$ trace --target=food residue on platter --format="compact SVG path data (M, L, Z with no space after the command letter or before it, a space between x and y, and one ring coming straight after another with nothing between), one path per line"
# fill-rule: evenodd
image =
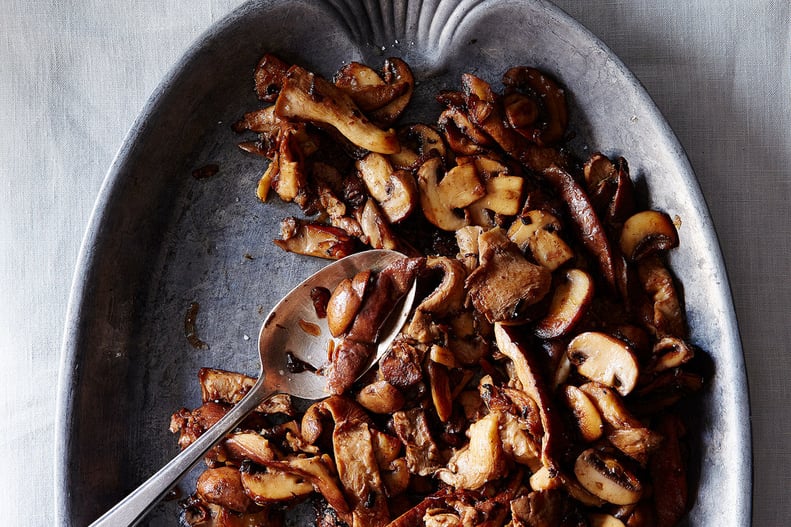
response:
M307 321L301 318L298 323L301 329L306 333L315 337L321 336L321 328L317 324Z
M209 345L197 336L196 325L196 319L201 305L196 301L191 302L186 314L184 322L185 336L192 347L196 349L205 350L209 349Z
M219 165L215 164L208 164L203 166L192 171L192 177L196 179L206 179L215 176L219 171Z

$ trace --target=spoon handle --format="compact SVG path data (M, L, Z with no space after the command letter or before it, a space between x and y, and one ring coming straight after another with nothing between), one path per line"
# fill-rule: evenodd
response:
M180 453L146 481L106 513L92 523L90 527L104 527L126 525L136 525L165 495L183 476L201 460L206 453L234 428L265 399L273 394L267 392L262 374L258 381L243 399L215 424L207 430L194 442Z

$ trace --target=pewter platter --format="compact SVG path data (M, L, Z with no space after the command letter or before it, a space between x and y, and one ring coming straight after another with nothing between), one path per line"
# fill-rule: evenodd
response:
M680 218L681 247L672 254L671 264L683 285L693 341L711 356L712 378L690 412L696 415L692 446L693 507L686 522L695 526L750 525L751 459L747 389L741 347L726 274L712 223L691 167L677 139L643 88L604 44L559 9L544 1L322 1L250 1L202 35L158 87L128 136L106 178L87 233L75 279L65 333L59 395L59 430L56 478L59 525L83 525L92 521L176 454L176 440L168 431L169 415L180 407L200 404L196 370L207 365L255 374L257 367L256 334L264 316L285 292L325 262L282 252L273 245L280 218L298 210L276 202L261 204L253 193L262 169L261 161L238 150L230 124L257 104L252 88L252 72L262 53L271 52L328 76L346 62L357 60L378 67L387 56L400 56L412 65L419 83L416 99L426 101L438 89L456 87L461 73L472 72L494 83L510 65L532 65L549 71L568 87L577 152L598 150L627 158L638 185L648 189L652 205ZM193 349L184 337L184 317L192 301L200 304L196 328L209 349ZM150 525L176 525L178 508L174 501L159 504L148 520ZM439 108L429 103L413 109L406 119L435 119ZM190 173L209 163L219 164L219 174L199 181Z

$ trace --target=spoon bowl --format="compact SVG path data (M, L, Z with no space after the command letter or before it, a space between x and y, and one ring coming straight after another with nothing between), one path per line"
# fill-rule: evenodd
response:
M379 271L405 256L399 252L387 250L371 250L351 255L326 266L291 290L272 310L263 323L259 335L259 351L261 367L257 381L247 394L227 414L172 460L124 499L93 523L93 527L137 524L191 468L195 466L211 448L236 427L262 402L276 393L286 393L302 399L317 400L329 396L326 377L316 373L327 361L329 344L332 338L325 319L318 316L311 297L311 291L317 287L324 287L331 291L343 280L365 270ZM411 288L401 301L395 305L377 341L377 352L366 371L382 357L405 322L414 300L416 285L414 281ZM310 368L294 368L293 357Z

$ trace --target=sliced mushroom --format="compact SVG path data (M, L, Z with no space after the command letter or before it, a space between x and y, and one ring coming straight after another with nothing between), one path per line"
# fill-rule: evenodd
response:
M431 475L444 466L443 455L431 434L425 412L422 408L414 408L409 410L394 412L393 417L394 430L405 446L406 460L411 473L423 476Z
M620 157L615 161L600 153L594 153L583 166L583 172L587 190L593 204L597 211L601 214L612 224L619 224L634 213L635 203L634 186L629 175L628 165L625 159Z
M338 284L332 292L327 305L327 319L329 330L334 337L339 337L348 329L359 311L367 288L371 280L371 270L358 273L352 278L345 279Z
M240 462L247 459L259 464L263 464L276 458L277 452L268 440L264 437L256 432L250 431L240 431L229 435L222 443L224 449L228 452L229 458Z
M555 338L567 334L583 316L592 300L594 288L593 279L585 272L579 269L569 269L564 273L562 281L556 285L547 314L536 324L535 331L536 335L545 339Z
M334 83L351 97L360 109L366 112L378 109L393 101L397 97L404 94L409 88L409 84L405 81L390 83L386 83L375 70L366 65L356 62L351 62L339 70L335 76Z
M363 234L363 241L375 249L399 250L399 242L383 212L376 204L373 199L368 199L362 209L356 211L355 215Z
M207 502L222 506L237 512L245 512L251 507L252 502L245 492L242 481L242 477L238 468L227 466L216 468L209 468L200 475L197 481L197 493L199 497Z
M458 312L462 308L465 296L465 286L466 272L462 264L457 260L445 257L430 257L426 259L425 271L440 271L442 277L440 282L434 290L422 300L417 309L439 315L446 315Z
M620 239L621 250L626 257L632 261L636 261L646 256L668 250L677 247L679 243L678 233L673 222L666 213L654 210L647 210L635 214L628 218L624 224Z
M400 148L394 130L384 131L367 120L349 97L341 90L322 78L298 66L292 66L289 70L276 104L276 114L281 118L302 120L330 125L336 129L353 144L370 151L388 154L398 152Z
M551 144L560 141L565 133L568 122L568 113L565 96L565 90L546 74L534 68L524 67L515 67L508 70L503 77L503 83L509 88L533 95L533 101L538 102L541 109L542 119L538 126L521 127L517 126L520 121L514 122L513 116L509 120L516 130L525 137L541 145ZM538 119L529 119L528 123L533 124Z
M529 250L536 262L553 271L571 259L575 255L568 245L558 234L562 223L552 214L541 210L531 210L517 218L508 229L508 237L524 251Z
M542 175L562 197L582 243L595 258L606 282L611 288L615 289L615 280L616 272L612 249L603 227L589 199L584 191L568 172L558 167L554 166L545 170Z
M389 126L396 122L406 108L410 101L413 94L415 82L413 74L408 64L400 58L390 58L385 61L383 68L383 78L386 83L392 85L406 84L407 87L403 94L397 97L385 105L371 112L370 115L372 121L382 126Z
M463 156L474 155L483 153L487 150L483 145L491 144L491 140L480 131L459 108L452 108L442 112L438 120L438 124L451 151L457 155Z
M615 457L606 453L591 448L586 450L579 455L575 461L574 472L580 484L588 491L594 495L610 503L617 505L626 505L638 502L642 496L643 486L637 476Z
M468 208L473 223L486 227L494 226L488 219L485 211L490 211L496 214L511 216L517 214L521 208L522 198L523 178L518 176L501 175L485 180L485 194L479 199L473 202Z
M370 194L378 203L384 215L390 223L399 223L408 217L418 203L418 192L416 182L410 173L402 170L395 171L387 158L381 154L371 152L356 163L358 171Z
M603 432L603 423L598 410L594 404L586 394L576 386L570 385L566 385L562 392L563 397L565 402L573 414L577 428L583 440L587 442L592 442L600 438Z
M590 527L625 527L624 523L619 519L609 514L601 513L589 513L588 518Z
M258 505L266 505L274 503L286 503L305 498L314 492L314 488L311 482L306 480L303 476L287 472L271 470L256 472L241 472L241 482L248 496Z
M401 391L386 380L378 380L362 388L357 395L356 399L359 404L371 412L379 414L390 414L401 409L405 402L405 398Z
M523 320L525 316L525 308L540 301L549 291L551 283L551 273L546 269L529 262L522 254L518 247L509 240L502 229L496 228L479 235L480 266L467 277L466 284L472 304L491 322L503 321L512 322Z
M299 220L290 216L281 222L281 231L282 239L273 241L282 249L294 253L330 259L339 259L353 253L355 248L355 241L342 229L318 223Z
M429 360L426 369L428 375L432 401L435 410L440 421L444 423L448 421L452 412L452 397L450 385L450 380L447 367L432 360Z
M424 124L415 124L399 130L398 136L401 147L400 151L389 156L391 162L397 169L410 170L416 169L426 160L432 157L438 157L445 159L447 155L445 144L439 133L433 128Z
M499 438L498 427L499 423L497 414L489 414L471 425L468 432L469 442L466 446L455 452L447 464L447 468L443 468L437 471L437 477L447 484L457 488L472 489L478 489L488 482L503 477L505 469L505 460Z
M679 293L676 288L673 276L661 260L656 256L642 258L638 263L638 275L644 291L649 295L652 305L648 306L646 317L647 326L659 337L671 336L683 339L686 335L686 323Z
M661 372L670 369L676 368L686 363L694 357L694 352L691 346L682 340L674 337L666 337L661 339L654 345L653 352L653 359L646 369L650 372Z
M461 228L456 231L455 235L459 251L457 259L463 262L467 272L472 272L479 264L478 256L479 250L478 238L483 231L483 228L479 226L467 226Z
M468 221L462 216L457 214L454 209L464 207L484 195L485 188L478 179L473 165L463 165L452 169L439 181L439 173L442 167L442 161L438 158L432 158L425 162L418 170L418 185L420 189L420 200L422 209L427 220L441 229L448 231L455 231L467 225Z
M628 395L635 386L639 372L639 368L636 358L625 342L606 334L598 332L585 332L575 337L568 345L567 353L570 361L576 366L579 373L587 378L614 388L622 395Z

